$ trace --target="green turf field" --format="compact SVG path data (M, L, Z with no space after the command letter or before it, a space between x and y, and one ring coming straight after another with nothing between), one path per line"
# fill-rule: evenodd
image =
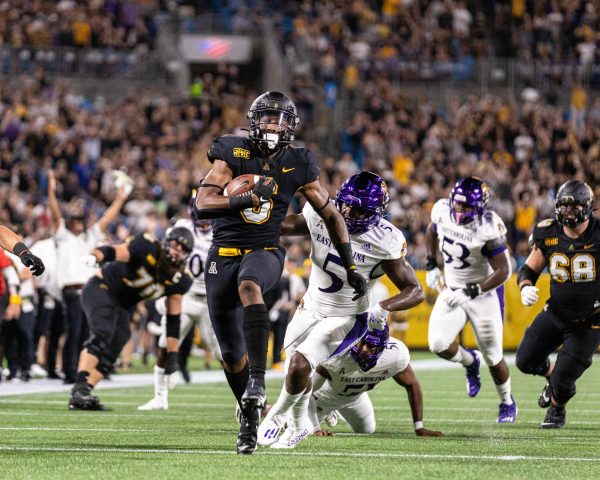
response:
M600 464L600 366L597 361L578 383L579 394L570 402L565 429L551 431L538 429L544 413L536 403L543 381L517 373L513 366L513 390L520 410L517 424L495 425L498 401L489 375L484 371L482 391L476 399L467 398L461 369L418 371L425 397L425 426L444 431L444 438L419 438L414 435L405 391L390 379L371 393L376 412L378 433L370 436L352 435L344 424L338 424L336 437L321 438L311 437L292 451L261 448L252 456L235 456L236 425L232 397L226 384L180 385L170 395L170 410L164 413L138 412L135 407L151 398L152 387L98 391L102 401L113 410L109 412L68 412L66 394L35 394L0 398L0 478L15 479L150 479L225 478L229 479L306 478L314 479L365 478L457 478L500 479L505 478L584 479L597 478ZM271 396L279 390L281 381L269 381Z

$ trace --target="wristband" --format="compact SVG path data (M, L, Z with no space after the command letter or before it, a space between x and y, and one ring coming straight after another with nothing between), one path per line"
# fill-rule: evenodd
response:
M24 243L20 242L19 242L17 243L16 243L13 249L13 253L18 256L20 257L25 251L28 251L28 249Z
M240 195L232 197L229 197L229 203L232 210L240 211L245 209L254 207L251 193L246 195Z
M424 424L423 421L417 421L415 422L414 423L414 427L415 431L418 430L422 429L424 428Z
M335 245L335 247L340 256L343 265L346 270L352 269L352 267L356 268L352 255L351 242L345 242L347 243L342 243Z
M22 299L21 295L17 294L11 294L9 297L9 304L14 305L21 305L22 303Z

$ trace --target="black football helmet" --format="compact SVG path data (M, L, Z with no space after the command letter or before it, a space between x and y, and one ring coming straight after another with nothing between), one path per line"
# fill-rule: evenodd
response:
M166 232L164 237L161 242L161 253L158 265L158 270L168 278L177 272L182 270L188 257L192 251L194 246L194 240L192 232L186 228L182 227L170 227ZM169 244L172 241L176 241L182 248L185 254L183 257L176 258L171 255Z
M594 209L594 195L592 190L587 183L575 180L571 180L563 184L558 190L555 201L555 214L556 220L561 224L573 228L590 218Z
M273 151L289 144L294 140L295 129L299 123L299 119L296 107L290 98L281 92L273 91L268 91L256 98L252 104L247 114L247 118L249 122L250 138L268 149L268 151Z

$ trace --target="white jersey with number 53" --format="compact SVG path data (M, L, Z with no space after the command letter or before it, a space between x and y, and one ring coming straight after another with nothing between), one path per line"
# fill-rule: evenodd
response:
M305 306L325 316L350 316L367 311L370 305L371 289L377 278L383 275L380 262L401 258L406 255L407 245L404 236L395 226L383 219L375 226L365 233L357 235L350 235L353 256L358 272L367 280L368 288L367 294L352 302L353 289L347 282L346 271L336 249L332 243L325 224L308 202L302 210L310 231L312 247L310 256L312 263L308 289L304 297Z
M487 210L482 217L473 221L466 225L458 225L452 220L448 198L436 201L431 213L431 219L438 237L439 250L443 254L444 262L444 277L447 286L454 289L465 287L466 283L478 283L493 272L488 259L506 250L506 228L501 218L493 211Z
M192 221L188 219L178 219L173 227L182 227L188 229L192 234L194 238L194 248L188 259L188 264L187 266L193 281L192 285L188 293L202 295L206 295L206 290L204 278L204 266L207 256L208 249L210 248L212 237L212 229L204 233L195 228Z

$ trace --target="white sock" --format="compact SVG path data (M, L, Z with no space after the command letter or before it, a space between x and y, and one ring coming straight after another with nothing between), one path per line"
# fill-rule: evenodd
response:
M312 388L308 393L304 393L292 408L292 419L294 426L298 427L304 424L309 420L308 411L309 402L312 392Z
M168 389L166 376L164 372L164 369L156 365L154 367L154 387L156 397L161 397L166 398L168 395Z
M502 403L508 405L512 405L513 401L511 397L511 382L510 377L506 382L500 385L496 385L497 391Z
M462 364L464 367L471 365L474 361L473 355L461 346L458 346L458 351L449 361Z
M282 388L279 396L277 400L269 412L269 415L283 415L299 401L302 396L302 391L301 393L292 395L293 394L288 393L284 384Z

